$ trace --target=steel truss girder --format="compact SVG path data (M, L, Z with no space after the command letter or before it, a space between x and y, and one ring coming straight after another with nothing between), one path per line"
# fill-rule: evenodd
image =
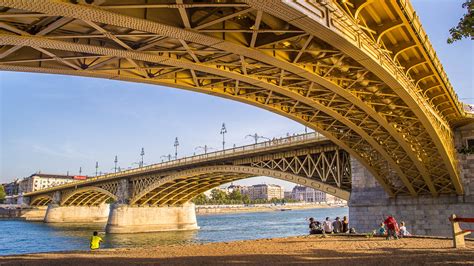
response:
M223 184L237 180L260 175L265 175L284 180L308 186L339 197L348 200L350 187L344 184L327 180L318 179L313 176L307 176L288 170L284 171L262 167L257 164L253 164L253 166L245 165L224 165L208 166L186 170L156 179L155 176L148 176L154 181L149 184L146 189L142 190L138 193L134 193L135 196L130 200L130 205L147 206L171 206L184 204L196 196L208 190ZM348 161L338 156L333 156L330 161L326 161L327 166L323 169L318 169L325 163L319 164L314 164L320 172L331 171L333 172L325 176L342 180L343 178L338 177L339 173L335 165L345 164L348 168L350 173L350 165ZM340 176L347 175L347 169L344 173L340 172ZM148 178L145 176L140 179Z
M360 140L368 141L369 145L382 155L377 157L383 158L386 161L390 162L391 169L395 169L398 175L404 182L405 189L401 189L401 187L391 188L387 185L383 185L384 181L379 177L379 181L390 194L411 192L411 194L423 193L428 190L425 185L428 185L430 192L435 196L439 191L440 193L453 191L448 188L443 191L430 180L440 180L440 177L446 178L445 169L439 168L431 167L429 163L421 162L412 150L415 149L423 157L423 153L428 154L433 157L429 160L438 163L440 160L436 157L440 153L435 149L430 151L430 137L423 137L422 133L417 138L408 135L413 131L406 128L419 128L419 125L413 125L405 126L404 123L397 123L395 128L393 119L386 119L391 116L376 106L376 104L371 105L370 101L365 100L361 100L357 94L347 91L343 86L344 79L337 79L331 76L334 71L334 65L325 70L324 69L326 78L322 78L315 72L309 71L308 69L295 66L293 63L280 56L270 56L263 51L269 47L263 46L261 52L251 50L246 47L225 41L220 40L198 33L193 33L176 28L150 21L140 24L140 19L129 17L125 17L129 20L134 21L133 27L142 31L156 33L159 31L170 33L168 36L180 40L181 44L179 48L183 52L190 54L189 44L186 42L191 42L194 46L198 43L225 52L241 54L240 61L242 72L246 72L247 61L251 61L255 64L264 64L276 66L276 72L280 74L274 78L278 85L284 90L277 88L270 82L261 81L261 77L255 75L253 81L258 81L257 84L266 87L259 93L266 92L264 103L268 105L273 100L281 105L286 103L277 95L272 95L274 91L278 91L288 97L288 101L293 107L288 109L307 122L313 122L312 126L317 129L322 127L315 127L313 119L327 119L328 117L321 118L319 111L311 115L311 119L307 118L309 113L307 108L302 104L321 110L314 106L324 105L331 109L325 109L333 119L342 120L346 128L352 128L355 133L350 133L352 136L344 134L343 137L353 137L358 135L359 140L355 140L351 142L345 142L345 147L350 147L351 154L358 153L359 159L361 153L356 151L367 149L359 147L364 143ZM109 23L120 26L124 22L119 20L124 16L112 13L105 13L101 10L95 10L100 13L91 14L91 8L80 6L74 6L74 10L68 4L58 3L54 3L66 8L61 10L59 15L69 15L80 19L98 21ZM328 98L316 100L316 104L310 100L306 99L294 101L293 96L298 96L291 84L287 85L282 83L283 79L289 80L295 78L295 75L304 80L308 81L309 86L305 94L307 98L317 99L311 93L311 88L315 82L320 87L315 91L322 95L321 91L329 91ZM195 72L203 68L202 64L196 67L196 57L191 56L193 65L189 67L189 62L184 62L186 58L181 58L179 64L188 64L187 66L191 71L191 75L186 79L193 80L189 83L199 88L199 78ZM239 75L239 67L232 69L223 69L214 75L221 75L225 74L232 79L237 81L250 82L252 79L243 80L242 78L235 78L236 70ZM339 108L331 106L337 103L338 105L345 104L345 101L352 104L346 104L352 112L342 115L344 108ZM334 130L342 130L340 125L329 119L327 125ZM225 66L216 61L214 65L209 59L207 65L211 70ZM366 163L365 164L373 168L382 167L380 162ZM392 170L386 170L375 176L388 176ZM333 138L338 138L340 134L331 133L330 130L323 130L327 133L334 135ZM299 59L305 48L302 48L295 58ZM144 68L136 66L132 66L138 70L134 73L139 73ZM352 118L352 116L360 116L359 123L354 122L358 118ZM335 62L339 64L344 57L339 57ZM14 69L15 67L8 67L0 66L4 69ZM224 92L230 88L221 85ZM396 97L391 96L390 101L397 101ZM182 43L183 39L188 46L188 50ZM12 3L18 1L1 1L7 3ZM77 12L76 8L84 10L84 12ZM211 93L215 92L215 88L210 88ZM128 77L118 77L121 79L131 79ZM255 100L259 102L259 97L255 96ZM377 124L382 125L382 128L376 127ZM383 136L392 136L392 139L384 137ZM288 96L288 91L292 92L291 96ZM429 173L425 165L429 165ZM399 164L403 166L403 171L398 165ZM106 14L101 17L96 14ZM305 47L310 42L306 40ZM350 87L357 81L352 81ZM110 35L106 38L113 40ZM280 106L281 110L287 109ZM419 151L422 146L424 151ZM256 38L261 34L255 34ZM121 58L129 58L127 55ZM383 139L383 143L377 144ZM239 90L238 85L235 90ZM409 137L402 136L407 134ZM104 56L99 53L98 56ZM246 96L252 96L247 93ZM420 142L421 139L426 142ZM436 168L436 172L432 170ZM380 147L385 146L385 149ZM61 47L58 49L65 49ZM150 82L146 80L144 82Z

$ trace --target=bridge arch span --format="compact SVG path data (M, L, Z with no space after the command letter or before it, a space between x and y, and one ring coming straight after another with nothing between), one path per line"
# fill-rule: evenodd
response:
M48 195L40 195L40 196L33 198L30 204L30 206L38 206L36 207L42 206L46 206L50 203L52 202L52 197Z
M213 166L203 167L181 171L172 175L168 176L157 181L146 189L133 197L129 204L141 206L149 205L154 206L180 205L186 203L199 194L223 184L251 177L260 176L267 176L307 186L347 200L349 200L350 192L328 184L302 176L280 171L247 166L231 166Z
M60 204L62 206L96 206L100 205L104 203L110 199L117 200L117 196L106 190L98 187L84 187L73 191L62 198Z

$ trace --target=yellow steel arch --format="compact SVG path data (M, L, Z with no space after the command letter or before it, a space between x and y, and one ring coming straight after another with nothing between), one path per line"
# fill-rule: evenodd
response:
M197 195L207 190L229 182L255 176L263 175L307 186L330 194L346 200L349 199L350 192L344 190L334 186L326 184L322 182L290 173L273 170L247 166L207 166L183 171L163 178L151 185L146 189L137 194L130 202L131 205L171 205L182 204L188 201Z
M45 206L52 202L52 198L48 195L43 195L36 197L31 200L30 206Z
M117 196L106 190L98 187L85 187L76 189L62 198L60 204L62 206L94 206L99 205L103 203L108 199L112 199L117 200Z
M401 30L414 33L410 16L402 13L409 9L405 1L370 1L362 2L358 0L317 2L302 1L294 2L248 0L234 3L206 3L209 10L192 1L186 5L133 5L136 1L125 4L104 0L92 5L73 5L65 1L44 0L41 5L32 1L0 0L0 4L13 8L11 13L0 18L0 26L9 33L0 37L0 41L7 45L0 53L0 68L8 70L44 72L112 78L185 88L246 102L285 115L321 131L358 159L374 173L389 195L430 193L435 196L441 193L463 192L457 171L451 129L448 122L459 120L463 115L458 102L445 100L455 95L436 63L414 34L411 42L398 41ZM403 61L421 49L424 54L413 61ZM381 14L382 26L370 16L375 11ZM222 17L211 12L205 13L212 8L222 8ZM397 45L392 47L384 40L389 37L397 40ZM37 31L25 31L31 23L40 27ZM146 16L149 7L159 18ZM192 8L195 20L185 15ZM34 16L42 16L38 23L30 21ZM441 88L446 96L436 98ZM407 67L407 71L400 70L400 63ZM416 80L412 83L407 75L413 75ZM229 28L219 28L221 24L233 26ZM177 17L167 16L178 10ZM169 19L160 20L160 15Z

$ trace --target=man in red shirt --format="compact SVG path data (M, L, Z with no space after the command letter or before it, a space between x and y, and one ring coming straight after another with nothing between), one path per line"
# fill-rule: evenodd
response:
M388 215L384 222L384 223L387 227L388 231L387 238L388 241L393 235L394 239L398 239L398 235L399 229L397 221L390 215Z

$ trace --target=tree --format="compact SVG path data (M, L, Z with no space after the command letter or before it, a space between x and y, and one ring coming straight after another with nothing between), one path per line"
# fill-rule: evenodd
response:
M207 203L208 199L204 193L202 193L200 194L193 199L192 202L196 204L197 205L203 205Z
M250 197L246 194L242 196L242 202L245 204L249 204L250 202Z
M218 202L222 202L226 200L227 198L227 194L223 191L219 189L213 189L211 192L211 197L213 201Z
M2 185L0 185L0 203L3 203L5 201L6 193L5 194L4 186Z
M462 8L466 8L467 9L467 13L461 18L457 26L450 29L449 31L451 35L452 36L446 40L450 44L456 41L460 40L464 38L471 38L473 37L474 19L474 11L473 13L474 5L474 0L464 0L466 1L462 4Z
M233 190L229 195L229 199L232 200L240 202L242 201L242 195L240 191L238 190Z

